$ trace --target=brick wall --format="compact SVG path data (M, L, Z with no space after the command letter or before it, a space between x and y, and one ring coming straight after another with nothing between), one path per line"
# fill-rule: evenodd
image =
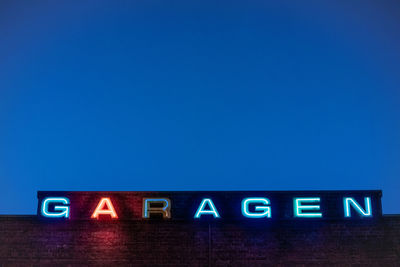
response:
M0 258L1 266L85 266L89 264L103 266L117 265L176 266L234 266L319 265L400 266L400 216L385 216L377 222L323 222L315 223L293 222L284 222L271 225L234 223L212 223L181 221L90 221L50 222L39 220L34 216L0 216Z

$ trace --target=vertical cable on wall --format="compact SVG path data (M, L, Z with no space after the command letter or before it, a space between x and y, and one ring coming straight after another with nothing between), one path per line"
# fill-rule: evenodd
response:
M211 227L211 223L208 223L208 244L209 242L208 247L208 266L211 267L212 263L212 240Z

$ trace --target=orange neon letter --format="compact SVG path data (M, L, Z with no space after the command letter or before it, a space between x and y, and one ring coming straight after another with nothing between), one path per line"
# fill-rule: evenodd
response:
M99 219L99 215L110 215L112 219L113 218L118 218L118 217L112 204L110 198L106 197L101 198L101 199L91 217L92 218ZM105 208L106 205L106 210Z

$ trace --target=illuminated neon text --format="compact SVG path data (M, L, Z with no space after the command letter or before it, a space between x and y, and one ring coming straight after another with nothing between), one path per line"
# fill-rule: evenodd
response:
M115 193L108 195L99 195L79 201L80 198L69 197L71 195L61 196L49 192L48 196L40 198L37 214L44 218L75 219L91 219L95 220L112 219L184 219L205 220L242 218L244 220L258 220L262 219L269 221L284 219L296 219L311 220L339 218L353 219L361 219L376 218L380 215L379 202L373 195L343 194L334 199L330 199L323 195L317 195L308 194L302 195L297 192L291 196L284 195L282 198L260 194L247 196L243 194L237 194L241 197L226 197L221 194L216 194L203 198L197 194L194 198L187 194L176 198L160 196L153 197L134 194L133 198L120 197ZM94 199L95 203L91 203L87 210L84 208L88 200Z

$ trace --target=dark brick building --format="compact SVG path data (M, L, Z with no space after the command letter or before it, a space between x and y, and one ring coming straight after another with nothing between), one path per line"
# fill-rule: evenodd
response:
M257 223L240 220L218 220L200 221L177 219L162 220L157 218L153 220L126 219L122 216L117 220L73 219L74 200L91 207L86 210L93 210L93 204L89 204L88 195L68 195L71 199L71 220L47 220L37 216L0 216L0 266L85 266L89 265L108 266L112 265L145 266L300 266L325 265L350 266L400 266L400 215L382 216L373 220L281 220L270 223ZM174 197L178 206L172 207L172 215L179 205L179 197ZM126 209L119 204L117 211L123 214ZM149 193L133 193L135 199ZM168 191L158 195L169 195ZM43 197L39 194L39 203ZM182 201L188 197L181 197ZM242 195L246 193L235 193Z

